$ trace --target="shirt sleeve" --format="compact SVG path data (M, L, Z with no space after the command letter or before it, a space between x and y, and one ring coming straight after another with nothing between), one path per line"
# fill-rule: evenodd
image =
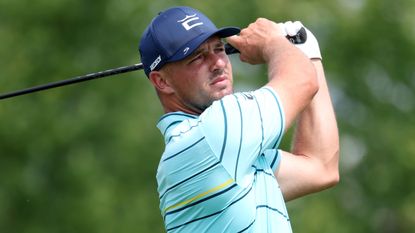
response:
M267 86L252 92L242 92L229 95L215 102L200 116L202 129L206 139L215 155L236 181L246 174L251 168L256 159L267 150L272 149L276 149L281 141L284 130L284 117L282 105L276 92ZM271 158L271 163L275 156ZM279 163L274 163L275 166Z
M277 149L269 149L265 151L264 150L264 154L266 161L273 172L275 172L279 166L281 159L281 151Z

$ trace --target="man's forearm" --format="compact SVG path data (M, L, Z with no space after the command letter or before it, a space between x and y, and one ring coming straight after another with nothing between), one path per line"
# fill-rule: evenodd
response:
M286 129L288 129L299 113L308 105L318 90L318 84L315 71L309 59L300 51L286 41L282 41L287 45L286 47L278 46L279 48L273 57L268 62L268 75L269 81L266 85L273 88L278 94L284 106Z
M317 190L317 191L328 187L332 185L338 181L339 140L338 129L334 111L330 96L328 86L325 77L322 62L318 59L312 60L317 73L319 85L319 90L311 102L299 116L294 136L293 143L292 153L296 155L307 156L308 159L315 160L315 163L322 166L318 169L317 177L313 177Z

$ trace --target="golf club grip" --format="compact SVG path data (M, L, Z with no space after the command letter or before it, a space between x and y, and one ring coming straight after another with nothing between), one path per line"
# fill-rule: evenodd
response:
M292 36L286 36L286 37L291 43L296 44L300 44L305 43L305 42L307 39L307 35L306 31L304 27L302 27L296 35ZM235 48L229 44L225 44L225 50L226 54L230 54L239 53L239 51Z

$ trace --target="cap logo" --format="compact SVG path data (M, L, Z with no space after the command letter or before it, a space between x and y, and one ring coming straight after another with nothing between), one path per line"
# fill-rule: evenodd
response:
M190 48L188 47L186 47L183 51L183 55L186 55Z
M196 14L192 15L185 15L187 16L183 19L176 21L180 23L181 23L184 28L188 31L194 27L198 26L203 25L203 22L199 21L198 22L194 22L191 24L190 24L192 21L199 20L199 17L196 16Z
M158 64L159 64L161 60L161 56L159 55L150 66L150 70L153 71Z

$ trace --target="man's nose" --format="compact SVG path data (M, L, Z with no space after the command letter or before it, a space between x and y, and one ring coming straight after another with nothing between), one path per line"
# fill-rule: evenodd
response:
M209 54L209 61L211 64L211 71L214 71L218 69L223 69L225 68L228 61L227 57L226 57L227 55L223 53L219 53L211 52Z

